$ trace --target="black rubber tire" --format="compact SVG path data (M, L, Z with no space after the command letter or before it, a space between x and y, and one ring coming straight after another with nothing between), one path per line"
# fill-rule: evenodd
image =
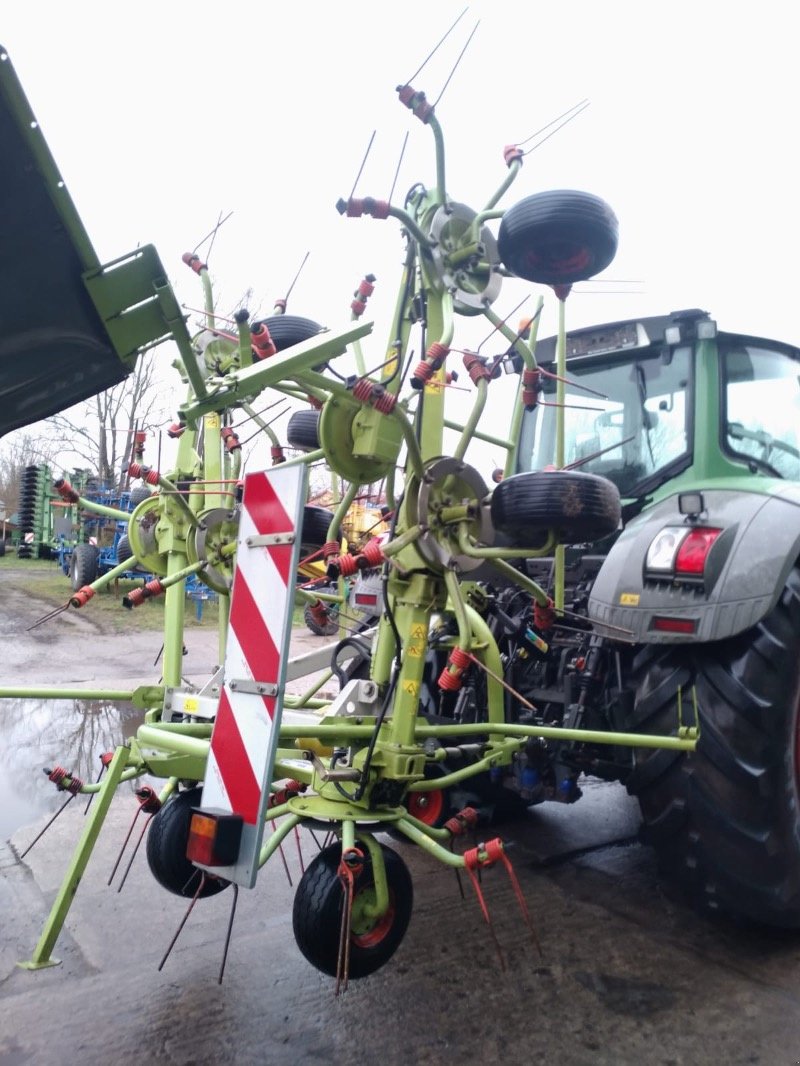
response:
M152 819L148 832L146 850L148 865L157 882L171 893L187 898L193 897L198 885L198 879L202 873L186 856L192 808L200 805L202 793L200 786L173 794ZM230 882L207 876L198 898L204 898L216 895L228 886Z
M6 552L6 542L4 538L0 540L0 557L5 556Z
M302 545L301 550L303 554L307 554L322 547L327 541L328 530L333 516L333 512L325 508L313 505L306 505L304 509L302 529Z
M146 572L136 559L127 534L123 534L117 544L117 562L120 564L129 560L133 560L130 570L142 573Z
M343 889L337 873L341 855L341 846L336 842L322 850L306 869L295 894L293 909L293 930L298 947L307 960L319 970L331 976L336 976L339 944L341 913L344 897ZM407 930L413 906L413 886L407 866L396 852L380 844L386 870L390 903L388 912L374 924L373 928L359 931L355 913L359 894L374 890L374 881L369 853L364 844L359 847L365 854L364 865L355 885L354 910L350 942L349 977L355 979L371 975L389 960L400 944Z
M327 636L336 635L339 631L339 606L336 604L328 604L328 622L323 626L319 625L311 612L311 604L306 604L304 608L304 620L307 627L314 634L320 636Z
M150 498L152 493L148 486L144 485L138 485L130 488L129 499L129 510L132 511L143 501Z
M73 549L70 564L70 579L72 590L77 591L84 586L92 583L98 577L98 566L99 550L96 546L88 544L78 544Z
M556 470L525 472L501 481L491 493L491 518L495 529L508 535L514 547L534 547L541 538L536 536L550 529L555 530L561 543L569 544L588 543L601 539L617 530L621 517L620 491L607 479L584 472Z
M289 447L304 451L313 451L320 448L319 429L319 423L320 411L312 410L299 410L292 413L287 425L286 438Z
M256 328L262 324L266 325L274 344L279 352L319 334L322 327L314 321L303 317L290 315L277 315L252 322L252 327Z
M531 195L505 211L498 233L498 247L501 260L514 275L532 282L549 285L566 285L590 278L605 269L615 257L618 241L618 220L609 205L595 195L575 190L554 190Z
M800 762L798 724L800 697L800 569L791 572L776 608L751 630L727 640L692 648L646 649L634 664L637 691L632 718L625 728L657 735L675 732L677 685L683 688L684 719L691 718L691 684L695 685L700 721L700 740L692 755L653 749L636 749L634 773L626 785L637 797L644 817L643 838L656 849L662 871L681 886L694 904L782 928L800 928Z

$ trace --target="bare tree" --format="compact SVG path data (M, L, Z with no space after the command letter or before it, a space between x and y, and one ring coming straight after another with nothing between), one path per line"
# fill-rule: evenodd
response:
M29 465L52 464L57 447L54 442L30 431L11 434L0 446L0 502L8 516L14 513L19 509L19 494L23 471Z
M167 411L163 390L156 378L156 352L150 352L140 357L133 372L121 383L65 411L52 416L45 421L55 430L55 438L59 447L80 457L103 481L112 486L121 487L124 481L122 470L123 460L130 455L134 430L153 432L163 425Z

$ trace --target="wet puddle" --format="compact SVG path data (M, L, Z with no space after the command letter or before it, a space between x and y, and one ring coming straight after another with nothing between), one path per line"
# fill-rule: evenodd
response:
M42 771L59 766L76 774L86 782L96 780L101 766L100 755L115 748L121 741L134 735L142 720L142 712L129 703L115 703L91 700L0 699L0 841L9 839L19 828L35 822L49 812L55 812L69 797L66 792L59 792ZM87 798L78 796L73 802L85 805Z

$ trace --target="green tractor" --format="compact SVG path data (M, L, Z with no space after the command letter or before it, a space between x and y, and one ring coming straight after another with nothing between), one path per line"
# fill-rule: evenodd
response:
M547 656L530 647L511 670L510 685L537 708L538 719L571 727L654 734L668 732L677 714L700 726L694 753L639 747L608 752L583 744L533 745L515 769L515 788L527 799L576 799L579 772L623 781L640 802L646 839L655 847L664 871L704 907L719 907L771 925L800 926L800 463L800 348L756 337L722 332L706 311L688 310L661 317L613 323L569 333L566 346L567 385L545 375L557 360L555 340L540 341L536 356L542 372L535 403L523 415L519 470L542 470L555 461L556 418L563 411L565 467L599 475L617 485L622 499L622 531L602 541L565 550L565 607L593 624L585 633L557 629ZM509 478L500 518L522 524L539 518L547 499L516 499ZM494 599L508 633L524 633L525 617L514 617L514 590L499 591ZM551 558L527 561L528 575L546 584L552 569ZM553 406L559 387L565 407ZM505 369L521 369L513 356Z

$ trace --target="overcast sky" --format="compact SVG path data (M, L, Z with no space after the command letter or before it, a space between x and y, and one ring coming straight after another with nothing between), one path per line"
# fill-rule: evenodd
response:
M379 287L370 307L377 321L367 360L381 362L403 247L396 222L340 218L333 204L350 193L373 129L377 135L355 194L388 197L406 131L410 135L393 200L399 204L413 182L434 182L433 137L397 100L395 86L409 79L466 4L447 0L405 0L403 4L206 2L51 3L4 4L0 34L101 261L118 257L142 243L154 243L183 303L200 306L201 286L180 260L227 212L234 212L216 238L209 262L223 312L252 288L252 308L269 314L274 298L284 294L306 252L310 253L288 309L336 329L347 321L354 287L365 272L376 273ZM472 0L457 28L413 83L436 100L476 21L478 29L436 110L446 137L448 194L479 210L504 179L503 145L522 140L586 97L591 107L529 157L501 207L550 187L583 189L606 198L620 220L620 251L599 284L580 285L567 304L570 327L696 306L709 310L722 327L797 342L800 227L796 173L797 52L794 5L767 0L758 4L676 1L659 4L613 0L554 4ZM503 316L534 286L507 281L494 308ZM454 343L469 344L488 330L460 319ZM552 297L542 325L544 336L556 329Z

